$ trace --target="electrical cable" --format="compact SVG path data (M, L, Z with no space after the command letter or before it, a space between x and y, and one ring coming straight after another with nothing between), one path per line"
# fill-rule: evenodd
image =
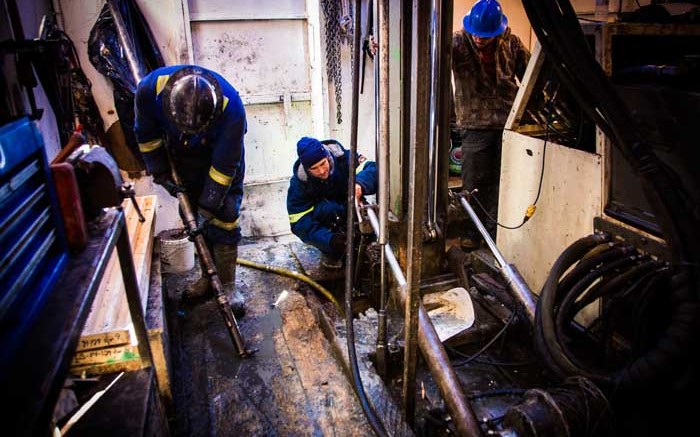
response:
M467 355L453 349L452 350L459 355L467 358L466 360L455 364L453 367L460 367L470 363L476 359L492 345L502 335L504 334L508 327L512 324L516 317L516 313L514 311L511 316L498 333L493 336L484 346L475 353L471 355Z
M263 264L240 258L237 258L237 264L244 266L253 268L264 271L276 273L280 275L285 276L302 281L311 286L311 287L319 292L331 302L332 302L339 311L341 315L345 314L343 308L330 292L330 291L309 277L298 272L274 266Z
M354 5L353 24L352 67L352 91L350 152L348 158L349 172L347 188L347 213L346 233L347 237L346 250L345 285L345 314L346 340L348 351L348 357L352 378L352 383L365 415L375 434L380 437L385 437L387 433L382 422L370 403L363 386L357 360L354 331L352 306L353 282L354 235L355 231L354 224L355 217L352 213L355 205L355 170L357 147L359 108L360 52L361 1L356 1Z
M478 206L486 217L497 226L505 229L514 230L521 228L534 214L536 210L536 206L541 194L542 187L545 168L545 163L546 153L549 136L550 125L554 102L556 102L556 91L554 95L545 106L547 109L547 118L545 122L545 137L542 152L541 168L537 192L535 199L528 207L520 224L513 226L506 225L501 223L495 218L489 214L484 205L480 202L475 193L470 193L469 198L473 198Z

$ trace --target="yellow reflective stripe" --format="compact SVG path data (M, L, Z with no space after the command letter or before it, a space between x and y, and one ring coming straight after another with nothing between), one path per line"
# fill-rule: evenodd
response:
M145 153L151 152L163 146L163 142L162 138L158 138L144 143L139 143L139 148L140 152Z
M157 78L156 89L156 95L159 95L162 91L169 78L169 75L162 75Z
M290 225L291 224L293 224L297 222L305 215L313 211L314 207L313 205L312 207L302 212L294 214L289 214Z
M232 230L238 227L239 227L239 225L240 217L235 220L236 221L230 222L224 222L218 219L214 218L210 220L209 219L209 224L225 230Z
M222 111L225 110L229 102L229 101L228 97L224 96L223 102Z
M219 171L212 166L213 167L210 167L209 175L211 179L212 179L219 184L225 186L229 186L232 180L232 177L224 174Z
M365 160L357 167L355 173L358 174L364 169L365 165L365 164L369 161Z

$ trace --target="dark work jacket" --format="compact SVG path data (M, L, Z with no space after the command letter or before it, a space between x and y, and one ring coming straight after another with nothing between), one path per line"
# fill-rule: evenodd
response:
M324 145L330 155L332 168L331 173L326 180L316 178L307 173L298 159L293 166L293 173L288 191L287 206L292 232L304 242L311 245L328 254L333 253L330 243L333 232L331 228L335 222L345 223L348 192L349 165L348 160L349 150L344 149L338 142ZM356 183L362 186L364 195L371 195L376 193L377 183L377 168L375 162L367 160L359 155L355 162Z
M452 67L454 78L454 108L457 127L463 129L503 129L518 89L515 77L522 78L530 58L530 54L518 37L508 28L493 42L497 45L495 54L496 70L495 80L487 74L482 64L479 53L469 34L463 29L453 33L452 60Z
M162 103L162 92L168 77L187 65L178 65L156 69L142 79L138 85L135 100L135 131L141 153L148 171L154 175L171 171L164 148L169 150L193 203L215 215L211 224L227 231L237 230L241 202L243 194L243 180L245 171L244 148L244 138L247 128L245 109L236 89L217 73L210 71L220 84L224 98L223 112L204 133L193 135L184 134L164 114Z

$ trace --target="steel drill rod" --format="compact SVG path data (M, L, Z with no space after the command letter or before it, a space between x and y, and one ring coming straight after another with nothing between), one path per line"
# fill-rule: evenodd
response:
M536 304L532 292L524 279L514 265L508 263L500 251L471 206L463 195L459 195L460 202L481 234L487 244L491 250L499 265L501 273L505 279L515 298L520 311L526 318L531 328L534 327Z
M459 435L466 436L476 436L481 435L480 426L464 392L457 375L453 368L448 355L422 303L419 303L418 343L423 355L453 418ZM397 283L398 298L404 306L408 292L406 279L389 243L384 245L387 261ZM367 208L368 217L376 234L379 229L379 221L372 208Z
M247 357L249 354L246 348L235 317L229 303L226 295L223 290L223 286L217 272L213 258L206 244L203 236L197 232L197 222L190 204L188 196L184 192L180 191L177 196L182 212L184 222L191 235L194 234L193 242L208 276L220 310L223 316L230 335L238 351L240 357ZM168 156L170 161L172 178L176 185L182 186L182 182L169 155Z

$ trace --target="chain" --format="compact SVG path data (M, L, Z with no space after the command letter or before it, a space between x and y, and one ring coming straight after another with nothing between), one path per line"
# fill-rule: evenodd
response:
M340 50L341 40L347 37L350 32L347 23L349 19L347 15L341 16L341 12L345 13L346 11L341 11L340 2L345 0L321 0L321 7L325 18L326 56L326 65L327 73L334 86L336 106L336 116L338 125L342 123L342 72Z

